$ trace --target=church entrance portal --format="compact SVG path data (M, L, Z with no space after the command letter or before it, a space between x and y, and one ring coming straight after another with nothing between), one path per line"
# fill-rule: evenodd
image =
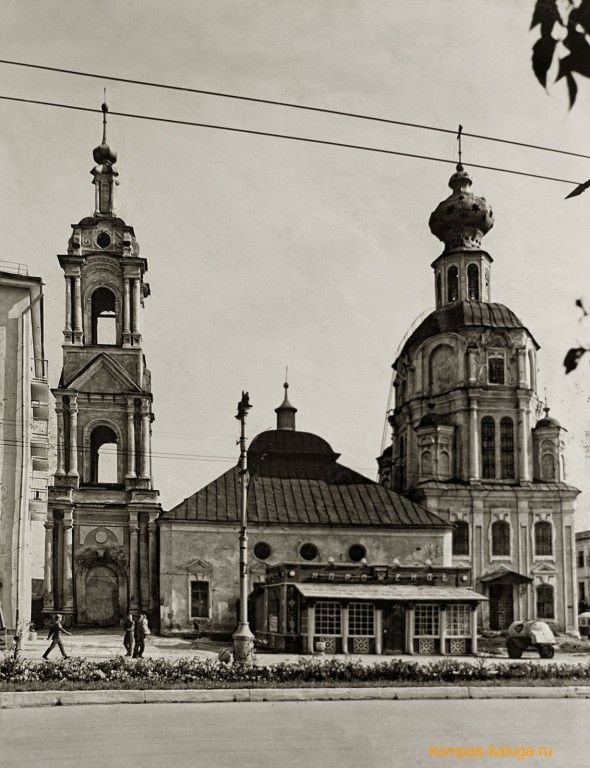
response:
M499 630L506 629L514 620L513 589L513 584L495 584L489 586L489 592L490 630Z
M119 586L117 574L109 567L98 565L88 570L85 579L85 591L86 623L101 626L109 626L117 624L120 618L119 597Z

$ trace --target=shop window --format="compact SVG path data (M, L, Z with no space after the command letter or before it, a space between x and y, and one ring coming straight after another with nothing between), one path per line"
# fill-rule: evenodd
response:
M308 561L312 561L317 558L319 553L317 546L312 543L306 543L301 546L299 551L300 557L304 560Z
M464 521L456 521L454 525L455 525L453 532L452 545L452 554L455 556L469 556L469 524Z
M276 633L279 631L279 621L280 599L278 590L269 590L268 601L268 619L267 624L269 632Z
M468 289L468 299L471 300L479 301L480 297L479 276L479 267L475 264L469 264L467 271Z
M492 556L501 556L510 557L510 526L508 522L498 520L492 523Z
M503 385L505 382L505 361L503 353L496 353L488 355L488 383Z
M451 636L467 637L471 635L471 617L472 613L471 608L468 604L452 604L447 606L447 633Z
M554 619L554 592L553 587L549 584L541 584L536 589L536 617L540 619Z
M578 551L577 554L577 567L579 568L583 568L584 566L584 552L582 551Z
M514 435L513 422L511 418L507 417L503 417L500 422L500 454L501 478L506 479L515 479L515 464Z
M482 463L482 478L489 479L495 478L496 474L495 455L495 423L492 417L486 416L481 420L481 441Z
M365 603L353 603L349 604L349 636L374 636L374 605Z
M262 560L267 560L270 556L272 552L270 545L266 542L261 541L256 543L254 547L254 554L257 559Z
M349 559L354 562L359 562L365 558L367 554L366 549L363 545L359 544L354 544L349 547L348 552Z
M328 635L337 636L341 635L341 608L340 603L336 602L321 601L315 603L315 635Z
M458 300L459 296L459 276L458 269L456 266L452 266L448 269L447 276L447 291L448 303L453 302Z
M439 633L439 605L417 604L415 607L414 632L416 637L438 637Z
M553 553L552 538L552 527L550 523L546 521L539 521L535 523L534 528L535 554L538 556L551 556Z
M209 618L209 581L203 581L193 580L191 583L191 618Z

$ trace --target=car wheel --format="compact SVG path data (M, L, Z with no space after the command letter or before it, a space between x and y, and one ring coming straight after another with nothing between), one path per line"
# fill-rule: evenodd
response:
M554 657L554 648L548 645L544 645L539 647L539 652L540 658L550 659Z

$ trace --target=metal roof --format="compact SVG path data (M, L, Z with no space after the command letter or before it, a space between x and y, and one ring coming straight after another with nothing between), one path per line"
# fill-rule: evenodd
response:
M382 600L407 601L431 601L476 602L488 600L484 596L467 587L450 587L422 585L374 584L342 584L326 583L318 584L305 582L294 585L303 597L322 599Z
M253 476L248 493L248 521L253 524L269 525L348 526L383 527L450 527L449 523L420 505L335 462L327 464L307 464L296 461L285 461L271 474L272 468L270 464L266 467L267 476ZM237 523L240 519L240 484L239 467L234 467L172 509L159 515L162 520L192 521L216 523Z

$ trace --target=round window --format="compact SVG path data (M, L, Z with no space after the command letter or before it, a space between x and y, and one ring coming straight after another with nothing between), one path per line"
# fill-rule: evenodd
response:
M348 554L350 560L354 562L359 562L366 557L366 550L364 546L360 544L354 544L349 547Z
M111 243L111 238L109 234L105 231L101 231L97 236L96 241L99 247L104 249L108 247Z
M304 543L300 548L299 552L300 556L303 560L310 561L315 560L318 556L318 549L315 544L309 543Z
M256 543L254 547L254 556L260 560L265 560L269 558L271 554L272 550L269 544L265 542L261 541Z

